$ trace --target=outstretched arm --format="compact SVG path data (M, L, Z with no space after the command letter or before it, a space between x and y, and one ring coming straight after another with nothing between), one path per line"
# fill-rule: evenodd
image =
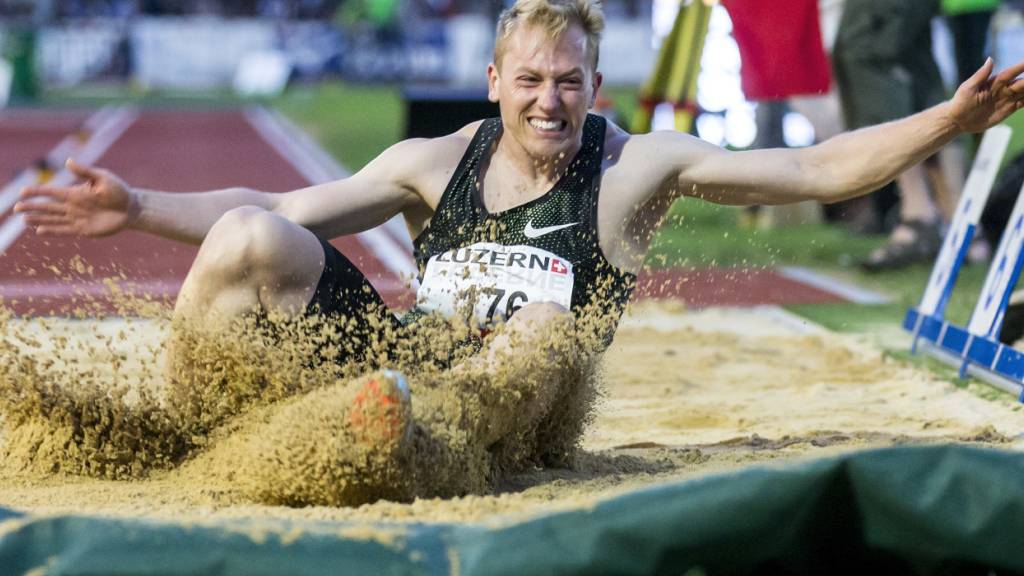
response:
M805 200L833 202L868 193L891 181L904 170L933 154L957 136L966 132L979 132L1002 121L1024 106L1024 78L1018 78L1024 71L1024 61L992 77L993 64L990 58L982 68L960 86L951 100L903 119L842 134L815 146L799 149L777 149L731 152L693 140L681 147L686 149L686 157L679 159L682 169L677 173L676 190L678 194L696 196L718 203L729 204L777 204Z
M133 188L109 171L68 162L67 166L79 179L78 183L68 186L37 185L25 188L14 210L24 215L27 224L43 235L78 235L94 237L111 235L125 229L135 229L194 244L201 243L212 226L226 211L243 206L258 206L277 213L327 238L361 231L376 226L419 200L417 193L402 180L402 170L393 170L394 166L409 166L421 141L407 141L392 146L353 177L281 194L238 188L190 193L175 193Z

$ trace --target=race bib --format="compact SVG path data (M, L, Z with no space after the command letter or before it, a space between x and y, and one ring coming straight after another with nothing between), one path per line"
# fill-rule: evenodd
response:
M480 328L487 327L500 320L506 320L521 307L532 302L552 302L570 308L574 280L572 263L548 251L524 245L507 246L494 243L482 242L432 256L428 261L417 296L417 308L427 312L436 312L448 317L469 312Z

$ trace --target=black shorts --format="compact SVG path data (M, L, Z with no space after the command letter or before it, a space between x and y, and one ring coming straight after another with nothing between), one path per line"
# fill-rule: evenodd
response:
M403 323L391 313L381 297L361 271L328 241L318 237L324 251L324 268L312 297L305 311L306 316L317 315L336 319L344 324L344 337L348 343L367 343L371 341L373 333L379 333L382 326L391 325L396 331L403 328ZM337 360L344 363L354 356L360 356L362 351L357 347Z
M389 343L389 353L396 352L407 361L427 361L440 366L447 366L461 357L479 352L481 345L481 338L465 335L451 340L417 329L420 322L427 314L414 308L399 318L390 311L379 294L364 275L345 256L326 240L318 237L324 250L324 268L313 295L305 311L306 315L318 315L331 319L336 318L343 327L342 334L346 344L344 353L334 358L337 363L364 360L365 346L372 342L380 342L382 332L389 332L391 338L404 341Z

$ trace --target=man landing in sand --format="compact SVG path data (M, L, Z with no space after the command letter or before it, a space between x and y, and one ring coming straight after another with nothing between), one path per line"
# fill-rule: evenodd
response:
M429 316L461 317L486 334L478 353L440 361L453 380L472 381L451 402L476 405L479 418L451 417L447 423L469 433L432 434L455 467L509 450L513 438L532 437L530 447L502 465L505 469L544 457L546 429L574 418L568 443L575 442L587 415L564 411L566 368L581 369L575 358L608 344L652 237L673 201L686 195L726 204L774 204L807 200L834 202L873 191L963 133L983 131L1024 107L1024 62L993 76L991 59L959 88L951 100L908 118L848 133L809 148L729 152L676 131L633 135L589 112L603 79L596 67L603 16L597 0L520 0L500 17L493 62L487 69L490 99L500 104L500 118L477 122L442 138L406 140L392 146L352 177L279 195L237 188L186 194L134 189L104 170L68 163L82 181L72 187L30 186L15 208L39 234L102 236L132 228L202 246L176 302L175 317L184 322L212 317L235 318L264 315L345 319L347 346L328 357L342 363L373 355L363 346L383 331L402 339ZM347 385L317 388L267 418L277 451L260 466L293 471L290 487L256 488L253 493L266 501L293 503L353 503L381 497L403 498L484 490L488 480L459 483L458 470L444 476L454 484L432 483L408 469L427 444L429 413L447 400L429 398L438 388L412 383L412 412L402 376L380 372ZM325 240L375 227L397 214L403 214L414 239L421 276L416 308L400 320L390 315L360 272ZM311 460L299 452L322 450L309 437L341 439L359 448L358 454L331 452ZM610 320L596 328L590 344L559 336L592 321L600 309ZM171 373L180 375L196 368L181 345L170 350ZM319 475L318 488L297 488L303 475ZM316 406L330 406L326 416L301 418ZM494 396L487 391L498 383L514 393ZM228 413L204 414L210 422L222 421Z

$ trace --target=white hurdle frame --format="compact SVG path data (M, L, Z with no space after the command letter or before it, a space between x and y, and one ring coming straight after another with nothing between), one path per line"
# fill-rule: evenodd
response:
M998 338L1010 294L1019 277L1024 260L1024 187L1018 197L987 274L985 283L966 327L957 326L944 319L945 309L1001 164L1010 140L1011 130L1005 126L997 126L988 130L983 139L953 219L919 305L908 310L902 326L913 334L911 352L916 353L920 342L925 352L945 363L959 368L961 378L970 374L1000 389L1011 393L1024 403L1024 354L999 342Z

